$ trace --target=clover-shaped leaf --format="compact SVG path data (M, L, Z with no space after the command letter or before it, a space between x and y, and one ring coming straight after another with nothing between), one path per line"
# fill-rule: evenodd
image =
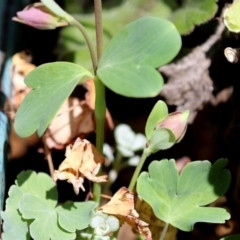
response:
M224 208L203 207L215 200L226 192L230 183L230 172L224 168L227 163L227 159L219 159L212 167L210 161L197 161L187 164L179 176L176 167L174 159L170 160L153 161L149 167L149 173L143 172L139 177L137 184L137 191L140 197L148 203L152 207L155 214L158 218L184 231L191 231L195 222L201 222L222 223L231 217Z
M29 193L33 194L37 196L41 199L44 200L49 207L55 207L57 203L58 195L57 189L55 184L53 180L47 174L43 173L37 173L33 171L29 170L27 171L22 171L17 177L16 183L24 193Z
M77 234L68 232L59 226L58 221L58 217L57 213L54 209L49 207L44 201L37 196L29 193L25 193L22 198L19 202L19 209L22 214L23 218L28 219L35 219L30 226L30 231L31 237L35 240L49 239L53 240L57 240L62 239L71 240L75 239L76 235Z
M156 69L172 60L178 52L181 46L181 38L174 25L170 22L163 19L151 17L144 17L133 22L122 28L112 39L105 50L100 60L97 74L103 83L110 89L119 94L130 97L153 97L159 93L163 84L163 80L162 77Z
M78 83L82 82L89 77L94 77L88 70L76 64L65 62L55 62L41 65L29 73L25 79L26 84L33 89L24 99L17 112L14 125L16 131L21 137L25 137L31 135L37 130L38 135L41 136L44 132L64 101L64 100L68 98Z
M81 230L87 228L94 213L94 207L95 209L97 207L97 203L92 201L87 201L89 202L67 202L62 205L60 205L55 209L58 213L59 217L59 222L60 226L70 232L75 232L77 228L77 230Z

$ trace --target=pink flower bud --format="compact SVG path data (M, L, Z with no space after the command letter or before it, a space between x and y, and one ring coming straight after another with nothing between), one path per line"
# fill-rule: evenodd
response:
M12 20L31 26L38 29L54 29L57 27L69 25L66 21L62 21L59 17L54 14L49 10L41 3L36 3L26 7L24 10L17 12L17 17L13 17Z
M185 134L187 126L187 122L189 115L189 110L187 110L183 112L175 112L171 113L160 122L158 124L156 128L165 128L171 130L175 137L176 141L176 143L180 141L183 137Z

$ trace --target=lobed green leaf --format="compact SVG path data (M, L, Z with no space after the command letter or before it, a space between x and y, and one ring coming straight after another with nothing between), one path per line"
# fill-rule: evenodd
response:
M94 209L97 207L97 203L92 201L87 201L89 202L67 202L62 205L59 205L56 209L57 212L59 217L59 223L61 227L70 232L75 232L77 228L77 230L81 230L87 228L89 224L94 213Z
M168 161L165 159L160 161L153 161L149 167L149 173L143 172L139 177L137 183L137 191L140 197L146 201L152 207L155 214L158 218L184 231L190 231L193 229L193 225L197 222L223 223L231 217L224 208L203 207L215 200L226 192L230 183L230 172L224 168L227 163L227 159L219 159L212 167L210 161L197 161L187 164L179 176L174 159Z

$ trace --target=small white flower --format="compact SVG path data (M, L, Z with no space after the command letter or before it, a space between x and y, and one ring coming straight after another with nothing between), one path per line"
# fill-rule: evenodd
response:
M117 171L113 169L109 171L108 177L111 182L114 182L116 179L118 175Z
M128 160L128 164L131 166L137 166L138 165L140 160L140 156L136 155L137 156L134 156Z
M135 155L134 152L139 150L144 149L145 145L147 141L146 137L142 134L140 133L136 134L131 128L131 127L126 124L119 124L116 128L114 134L117 145L117 148L120 153L125 157L131 157Z
M93 229L94 227L94 232L96 235L103 236L115 231L119 229L119 221L116 217L112 216L109 216L100 211L99 211L95 213L91 220L90 225Z
M111 146L109 144L105 143L103 145L103 153L106 157L106 158L112 162L114 159L114 157Z

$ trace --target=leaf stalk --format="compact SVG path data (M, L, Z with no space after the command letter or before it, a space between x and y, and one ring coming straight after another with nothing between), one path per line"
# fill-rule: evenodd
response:
M146 148L145 148L142 155L139 163L135 170L130 183L128 189L130 190L128 191L133 191L139 175L143 165L146 159L149 155L149 153L147 153Z

